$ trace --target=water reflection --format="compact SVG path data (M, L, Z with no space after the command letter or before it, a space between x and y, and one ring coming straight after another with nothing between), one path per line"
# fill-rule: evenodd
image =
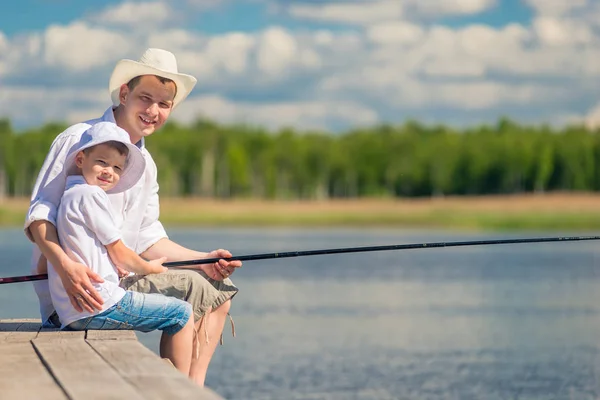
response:
M219 348L208 375L208 384L228 399L492 399L499 398L556 399L598 398L599 386L600 292L598 288L600 244L591 241L573 243L470 247L336 255L247 262L234 278L241 289L232 307L238 338L232 339L225 329L225 346ZM326 248L476 239L482 236L443 232L355 230L316 230L266 229L214 230L172 230L171 237L191 247L206 249L225 247L238 254L245 254ZM30 248L20 231L0 231L0 249L6 261L0 268L2 275L21 274ZM0 307L0 318L37 316L34 294L24 290L26 284L0 286L0 301L12 307ZM139 335L147 347L157 350L158 334Z

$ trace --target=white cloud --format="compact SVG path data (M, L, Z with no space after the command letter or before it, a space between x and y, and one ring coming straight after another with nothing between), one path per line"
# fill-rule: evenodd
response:
M157 25L163 24L175 18L175 14L169 4L171 3L158 1L148 2L131 2L128 1L106 9L93 18L94 21L107 25L121 25L140 28L147 27L156 28Z
M598 103L591 109L588 112L583 119L583 121L585 125L591 128L600 128L600 103Z
M286 8L287 12L296 18L349 24L366 25L382 22L396 21L413 17L418 19L423 18L431 18L450 15L467 15L480 13L495 6L498 0L366 0L352 1L292 4Z
M424 30L421 26L407 22L401 21L396 21L392 22L386 22L374 24L367 29L366 36L373 42L380 44L413 44L420 40L423 36Z
M415 9L418 15L434 16L453 15L467 15L480 13L491 8L496 5L497 0L435 0L425 1L414 0L410 2Z
M269 74L278 75L284 71L294 60L297 52L297 44L295 39L287 32L280 28L273 28L264 32L261 38L259 46L257 50L257 64L261 72Z
M69 118L80 113L83 107L90 111L85 114L86 118L100 116L108 106L108 89L98 89L48 88L20 86L12 87L3 87L0 91L0 117L4 116L8 117L17 125L31 123L32 116L35 114L36 124L54 121L66 121L72 123L82 121ZM94 108L96 113L91 113Z
M221 6L229 0L186 0L189 5L193 6L196 10L200 10L213 9Z
M590 26L587 25L581 21L572 19L561 19L554 17L539 17L534 19L533 24L533 28L540 41L544 44L551 46L555 46L579 44L590 44L595 40L595 36Z
M103 66L115 59L127 54L130 49L126 36L101 28L92 28L82 22L76 22L67 26L52 25L46 31L44 37L44 60L46 65L54 67L63 67L69 70L81 71ZM115 46L116 42L120 45Z
M0 57L8 48L8 40L5 34L1 31L0 32Z
M436 60L431 62L425 63L422 68L424 74L434 77L462 77L481 78L485 76L486 70L486 65L482 62L478 60L465 60L460 56L458 57L452 57L440 60Z
M591 4L594 0L526 0L526 3L533 8L536 13L545 16L560 16L579 9L582 9Z
M234 102L217 95L208 95L191 99L182 104L177 110L177 118L184 122L190 122L201 116L227 122L248 122L265 126L271 129L276 129L289 126L301 129L326 129L333 123L338 123L350 126L358 124L372 124L378 121L378 116L375 111L359 104L347 101L307 101L262 103Z
M203 36L195 35L178 30L171 30L151 37L150 41L153 45L170 49L177 57L180 70L195 75L201 84L220 85L218 84L231 85L239 78L246 85L250 82L254 84L264 84L290 76L295 72L303 70L313 70L321 65L321 58L318 51L309 45L301 43L291 33L280 27L269 27L262 31L254 33L232 32L211 36Z
M375 0L371 1L358 3L354 2L350 2L335 4L296 4L289 6L289 13L296 18L334 22L361 24L369 24L382 21L386 21L398 19L403 16L403 6L401 1L397 0Z
M231 31L215 34L169 26L173 13L189 13L191 1L202 10L211 5L200 0L189 0L175 10L165 2L124 2L105 10L98 16L49 27L44 31L8 37L0 32L0 77L3 83L0 104L2 111L32 125L45 118L66 118L70 121L100 114L109 102L104 83L118 58L137 59L146 47L163 47L175 53L180 71L193 74L199 79L199 84L188 100L174 114L173 119L190 120L201 110L210 118L226 121L241 120L276 127L283 125L322 127L376 122L378 118L400 118L408 109L426 113L432 109L485 112L489 115L506 107L520 106L532 110L531 115L563 114L574 103L580 104L600 92L600 42L593 18L593 4L577 0L562 8L562 2L536 3L543 10L527 25L511 23L499 28L478 24L453 27L435 23L421 24L423 18L474 13L493 7L496 1L488 0L393 0L293 3L284 8L299 18L357 24L359 29L287 29L281 26L268 26L249 32ZM62 72L63 87L50 90L35 83L42 74L57 77ZM74 90L70 73L79 79L77 85L89 77L89 91ZM57 97L63 102L61 107L46 107L37 99ZM13 96L18 107L12 105L6 96ZM599 112L592 110L588 119Z
M256 44L256 39L250 35L243 33L232 32L209 39L203 52L206 61L212 63L215 68L222 68L226 73L233 74L240 74L244 72L248 69L249 58L249 54Z
M207 40L208 39L196 33L182 29L167 29L163 30L160 30L150 33L147 40L148 45L151 46L160 48L169 49L175 53L187 49L194 49L204 45Z
M5 58L9 48L9 44L8 40L1 30L0 32L0 78L7 72L8 68L6 64Z
M445 106L452 109L475 110L481 110L504 105L526 105L531 106L544 103L558 95L563 94L563 90L540 85L530 84L508 85L495 82L484 82L464 83L444 83L436 85L424 85L424 89L428 95L427 104L431 105L433 104ZM427 90L429 86L432 90Z

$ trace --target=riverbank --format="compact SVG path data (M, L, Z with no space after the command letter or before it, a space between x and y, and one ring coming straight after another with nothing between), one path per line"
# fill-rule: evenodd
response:
M166 226L174 226L340 226L442 228L480 230L574 230L586 231L600 230L600 194L581 194L557 193L542 195L488 196L472 197L453 197L418 199L384 199L305 201L226 200L166 198L161 200L161 219ZM0 226L18 226L22 224L29 203L28 199L6 199L0 202Z

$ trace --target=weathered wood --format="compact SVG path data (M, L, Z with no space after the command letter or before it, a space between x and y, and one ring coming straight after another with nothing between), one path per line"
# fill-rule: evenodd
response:
M63 331L47 329L42 329L37 335L35 339L36 342L45 342L43 341L56 342L72 339L78 339L82 341L85 339L85 331Z
M123 341L111 342L95 340L88 342L121 376L132 384L145 399L197 399L214 400L222 398L207 389L201 389L188 378L182 374L166 361L157 359L156 355L139 342Z
M79 337L62 338L58 336L53 337L49 334L45 338L33 340L33 344L48 369L69 397L73 399L143 399L114 369L110 368L102 358L88 346L86 342Z
M0 321L0 344L5 343L28 342L36 337L41 327L39 320L15 320L8 322Z
M60 387L56 383L39 358L30 342L22 342L20 343L0 344L0 398L4 399L35 400L39 399L50 400L60 400L67 399L67 397Z
M137 337L134 331L128 330L90 330L86 332L86 340L137 340Z
M223 398L210 390L199 387L169 364L137 341L134 331L61 331L57 329L41 329L39 320L0 320L0 398L24 400L35 399L53 400L136 399L190 399L217 400Z

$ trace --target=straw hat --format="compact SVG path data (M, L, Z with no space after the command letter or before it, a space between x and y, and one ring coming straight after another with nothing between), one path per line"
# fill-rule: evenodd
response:
M114 107L120 105L119 94L121 85L127 83L132 79L138 76L147 75L154 75L170 79L174 81L177 88L177 92L173 104L173 109L190 94L197 81L193 76L178 72L177 64L175 56L170 52L162 49L152 48L148 48L138 61L126 59L120 60L116 65L111 76L109 83L109 90Z
M69 152L65 161L64 168L68 171L73 171L76 166L75 160L77 154L81 151L97 145L111 141L117 141L126 145L129 150L126 161L126 164L118 182L108 193L118 193L123 192L134 186L142 176L146 167L145 159L140 149L131 143L129 135L126 131L111 122L98 122L83 133L80 140Z

